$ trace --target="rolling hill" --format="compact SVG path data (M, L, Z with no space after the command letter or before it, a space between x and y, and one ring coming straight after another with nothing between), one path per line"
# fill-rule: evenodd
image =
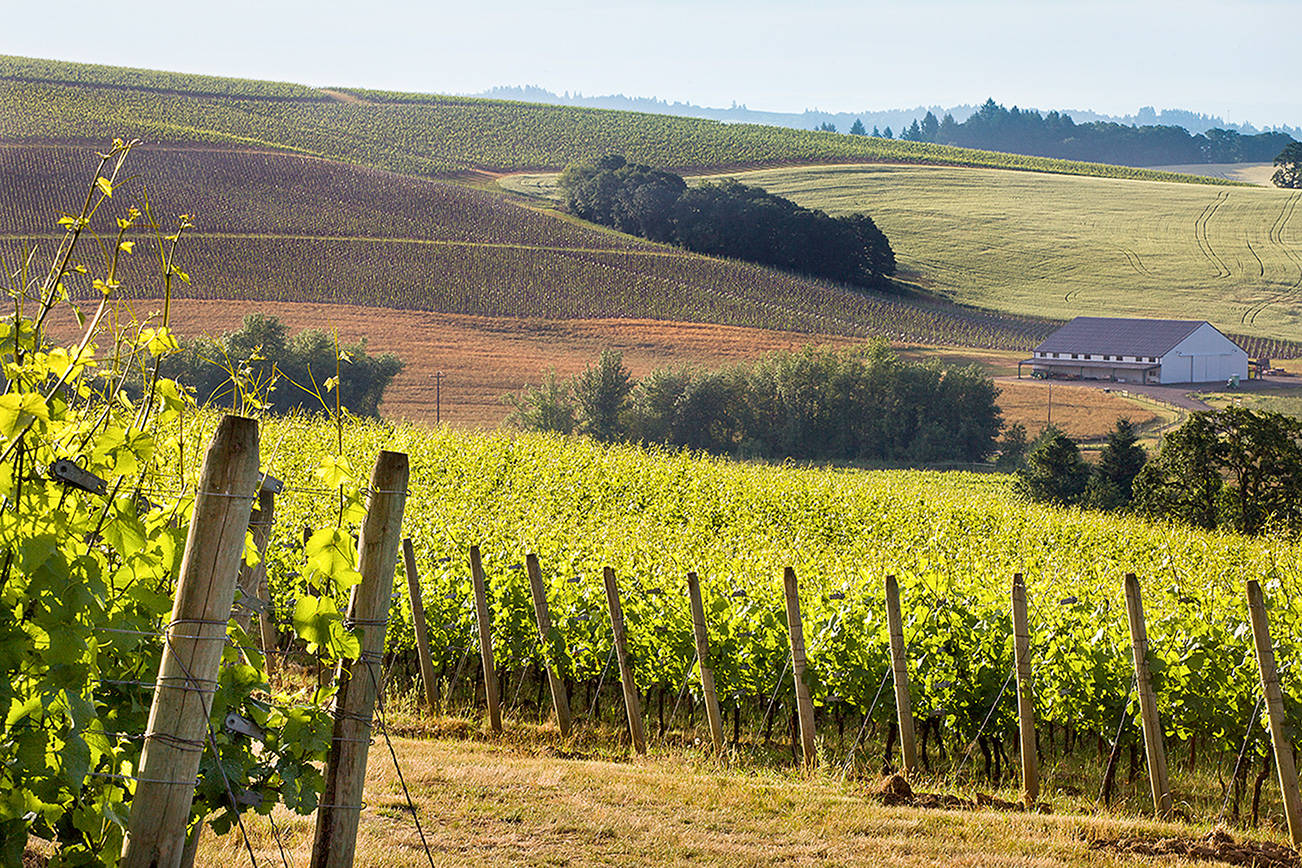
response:
M553 319L627 318L690 321L814 333L997 348L1024 348L1054 327L1049 320L979 311L943 301L914 300L868 293L744 263L692 254L524 208L490 192L294 155L224 149L156 146L132 154L131 170L138 180L114 195L145 195L161 223L182 212L193 215L196 229L185 237L180 263L193 283L174 287L179 296L267 302L318 302L481 316ZM0 146L0 186L13 192L0 209L0 256L11 274L31 244L56 245L55 210L70 211L92 176L93 156L85 146ZM123 275L124 291L138 298L156 297L160 289L145 256L128 257ZM105 211L96 227L102 232L112 228ZM89 286L71 286L72 292L93 293Z
M846 166L758 171L733 176L831 214L868 211L891 239L906 279L957 302L1016 313L1065 318L1090 311L1122 316L1188 316L1207 319L1226 331L1288 340L1302 334L1302 192L1272 188L1206 188L1138 181L1024 174L980 169L886 166Z
M825 162L882 162L985 166L1045 172L1205 183L1226 181L1116 166L1004 154L929 144L651 114L434 95L382 92L354 89L316 90L300 86L0 56L0 140L29 142L59 140L103 141L119 135L154 142L211 143L290 151L421 176L551 169L604 152L621 151L632 160L683 170Z
M362 90L321 90L297 85L0 57L0 254L13 267L32 243L54 243L54 210L69 209L86 182L94 146L115 135L144 137L130 169L144 181L155 214L195 214L182 260L194 283L176 291L197 299L345 304L486 317L684 321L917 343L1025 350L1066 317L1081 311L1188 313L1210 296L1198 282L1214 267L1215 322L1251 337L1250 352L1295 356L1292 302L1290 212L1270 191L1245 189L1214 179L877 139L625 112ZM917 291L905 297L873 294L752 265L685 253L521 205L485 185L484 178L531 167L552 168L608 150L701 174L742 166L771 166L747 179L831 212L867 207L886 229ZM1161 225L1162 214L1202 252L1166 259L1161 232L1149 244L1130 237ZM124 273L129 291L144 299L159 294L138 256ZM1247 259L1222 236L1240 230L1264 281L1252 285ZM827 170L792 164L851 163ZM1147 211L1129 204L1140 189Z

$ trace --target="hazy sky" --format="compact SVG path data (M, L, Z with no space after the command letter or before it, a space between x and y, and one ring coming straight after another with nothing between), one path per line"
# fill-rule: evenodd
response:
M772 110L854 110L977 103L990 96L1007 105L1088 109L1119 115L1144 105L1195 110L1258 124L1302 124L1302 106L1290 86L1300 46L1293 26L1299 0L1074 2L1002 0L898 2L663 0L659 2L556 3L509 0L458 3L208 0L163 3L141 0L127 4L1 0L0 53L290 81L437 92L473 92L497 85L535 84L557 91L658 97L718 106L735 102Z

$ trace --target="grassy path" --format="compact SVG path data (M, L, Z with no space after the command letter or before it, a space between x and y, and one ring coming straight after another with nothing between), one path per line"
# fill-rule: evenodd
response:
M780 770L732 770L700 757L666 755L633 761L512 742L510 732L505 742L464 741L456 738L398 739L394 743L436 865L730 865L1052 866L1209 865L1173 856L1161 860L1090 849L1094 840L1127 836L1206 835L1207 828L1118 817L883 807L873 796L874 784ZM428 864L385 747L381 741L371 751L356 866L414 867ZM278 808L276 820L291 865L307 864L314 819L288 815ZM249 861L237 833L218 838L207 831L197 860L204 865L245 865ZM255 816L249 824L255 853L262 864L282 864L267 821Z

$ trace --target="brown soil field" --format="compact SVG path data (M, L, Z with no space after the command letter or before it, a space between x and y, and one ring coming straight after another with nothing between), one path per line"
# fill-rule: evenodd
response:
M557 320L485 317L314 303L264 303L256 309L279 318L294 332L309 328L337 330L341 343L365 338L370 353L396 353L407 365L388 390L381 413L388 418L432 422L436 415L435 374L443 371L438 417L456 426L490 427L500 424L510 412L502 396L539 382L551 368L564 378L580 371L607 347L623 352L625 363L635 377L662 366L684 364L718 367L805 345L853 346L864 340L701 323L625 319ZM1122 415L1140 423L1153 419L1152 413L1118 396L1083 387L1054 386L1054 422L1078 439L1099 437ZM171 308L172 329L180 336L216 335L237 329L252 306L230 301L175 299ZM1042 384L1003 384L999 403L1008 422L1021 421L1033 436L1044 424L1046 406ZM1008 361L998 354L901 346L901 354L912 359L933 355L950 362L975 362L1002 374ZM122 318L156 318L162 301L123 302ZM71 339L76 327L66 308L52 319L52 333L61 340Z

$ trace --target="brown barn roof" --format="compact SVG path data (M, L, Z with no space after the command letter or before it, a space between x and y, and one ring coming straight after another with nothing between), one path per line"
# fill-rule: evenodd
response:
M1072 320L1053 333L1035 348L1034 352L1085 353L1124 356L1160 357L1205 323L1204 321L1089 317L1082 316Z

